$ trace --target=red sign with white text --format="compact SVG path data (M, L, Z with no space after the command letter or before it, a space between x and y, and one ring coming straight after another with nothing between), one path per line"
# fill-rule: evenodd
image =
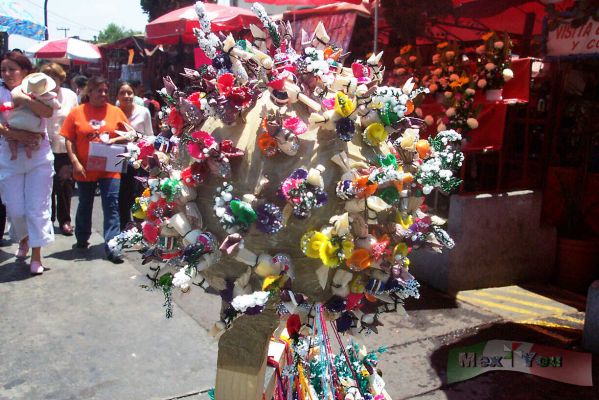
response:
M547 46L549 56L565 56L572 55L599 54L599 23L591 19L580 27L575 28L568 24L562 24L556 29L549 32Z

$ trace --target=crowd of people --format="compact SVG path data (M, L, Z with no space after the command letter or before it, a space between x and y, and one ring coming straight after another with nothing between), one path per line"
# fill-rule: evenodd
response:
M132 221L131 207L143 188L136 176L143 173L125 166L123 171L115 171L90 156L90 147L126 144L128 135L118 133L133 130L142 135L153 135L156 127L154 115L159 110L156 101L141 97L139 82L119 82L116 87L117 98L114 106L109 101L109 82L102 77L77 75L67 81L67 74L61 65L53 62L42 64L38 72L28 58L18 51L11 51L4 55L0 64L0 183L0 239L8 226L11 239L19 244L15 259L24 262L30 257L29 270L34 275L43 274L42 248L54 240L56 221L61 234L75 237L74 249L88 249L92 228L92 214L95 195L100 192L103 214L104 245L107 259L117 264L123 262L121 256L110 252L107 243ZM78 198L74 229L71 220L71 199L76 190Z

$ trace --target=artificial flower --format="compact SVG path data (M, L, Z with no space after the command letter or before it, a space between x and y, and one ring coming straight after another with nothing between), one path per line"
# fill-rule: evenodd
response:
M249 227L257 218L256 212L255 212L250 204L246 202L236 199L230 201L229 206L233 215L235 216L236 222L240 223L243 227Z
M412 48L412 45L409 44L404 46L400 49L400 54L403 55L404 55L410 52Z
M365 269L369 268L372 262L369 250L362 248L356 248L353 252L350 258L346 260L346 265L351 269L355 271L361 271Z
M503 77L506 82L510 80L514 77L514 74L512 70L508 68L505 68L502 72Z
M267 132L262 132L257 138L258 147L263 155L267 157L271 157L277 154L278 150L278 145L276 139Z
M355 103L343 92L340 91L335 94L335 104L334 108L337 114L343 117L349 117L354 111L356 107Z
M364 141L369 145L374 147L378 146L388 138L388 134L383 125L379 123L371 123L365 130L363 134Z
M494 70L496 67L495 63L489 62L484 65L485 70L490 71Z
M478 120L477 120L474 118L468 118L466 122L468 126L470 129L474 129L478 128L479 124Z
M369 182L367 175L358 177L355 181L357 197L360 198L366 198L370 196L375 193L379 185L376 183Z
M416 143L415 147L418 153L420 158L423 159L429 154L430 150L430 145L429 141L425 139L421 139Z
M201 110L202 109L201 100L202 99L206 96L206 94L202 92L195 92L191 94L186 98L194 105L194 106Z
M301 120L300 118L296 117L289 117L284 120L283 121L283 127L291 131L297 135L300 135L306 132L308 128L307 127L306 123Z
M180 136L181 130L184 124L184 120L183 117L177 109L173 107L171 107L167 120L168 125L172 128L173 132L176 136Z

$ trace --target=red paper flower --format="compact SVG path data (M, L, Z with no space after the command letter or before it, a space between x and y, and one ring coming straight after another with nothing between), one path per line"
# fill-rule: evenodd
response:
M140 151L138 158L138 160L144 160L148 157L150 157L154 154L155 150L153 143L150 143L144 140L143 140L138 143L138 147Z
M289 335L289 337L293 338L300 334L299 333L299 332L301 328L301 321L299 315L295 314L291 314L287 320L286 325L287 331Z
M181 179L184 185L191 187L194 187L203 182L207 179L209 171L205 163L193 162L191 166L184 169L181 173Z
M152 223L148 222L144 222L142 225L143 236L146 241L151 244L155 244L157 242L160 230L158 226Z
M167 119L167 123L175 130L174 133L176 136L180 136L181 130L184 124L184 121L182 116L174 107L170 107L170 112Z
M187 98L193 105L199 109L202 109L200 100L202 99L202 93L200 92L195 92L190 95Z
M217 88L220 95L227 97L230 93L232 89L234 86L235 78L233 74L229 73L225 73L218 78L217 83Z
M252 98L249 88L245 86L241 87L234 87L230 90L229 97L229 101L235 106L239 108L245 108L249 106L251 102Z
M210 134L204 131L197 131L193 133L192 132L191 136L193 140L188 143L187 147L189 155L192 157L199 160L203 160L209 157L209 152L204 150L215 146L216 142L215 138Z

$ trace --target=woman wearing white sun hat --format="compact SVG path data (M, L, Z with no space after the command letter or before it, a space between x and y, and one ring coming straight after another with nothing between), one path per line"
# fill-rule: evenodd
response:
M0 117L0 187L2 200L6 206L8 216L12 224L11 233L14 239L20 243L16 256L20 259L27 258L30 246L32 250L30 270L32 274L41 274L44 270L41 258L41 248L54 240L53 226L51 220L51 200L53 169L53 156L44 126L35 132L19 131L8 128L6 122L9 111L4 111ZM0 90L0 102L4 105L10 102L27 106L39 117L47 118L52 115L53 109L26 95L27 76L32 72L32 65L26 57L16 52L9 52L0 63L0 70L4 83ZM18 140L18 156L16 160L11 160L11 153L7 139ZM25 147L33 144L36 150L32 151L31 158L27 157ZM48 77L48 84L53 84L52 79Z

